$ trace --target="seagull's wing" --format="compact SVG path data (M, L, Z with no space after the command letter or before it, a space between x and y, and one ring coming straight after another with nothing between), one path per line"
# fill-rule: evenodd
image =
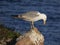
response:
M40 16L36 13L38 12L28 12L26 13L16 15L12 16L16 18L28 19L28 20L31 19L38 17Z
M30 18L34 18L39 16L37 13L29 12L22 14L22 17Z

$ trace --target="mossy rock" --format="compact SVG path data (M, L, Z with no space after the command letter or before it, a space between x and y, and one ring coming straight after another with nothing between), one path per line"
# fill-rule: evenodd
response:
M13 31L9 28L5 27L2 25L0 25L0 40L4 38L6 39L9 38L14 38L15 36L17 37L21 36L19 35L21 34Z

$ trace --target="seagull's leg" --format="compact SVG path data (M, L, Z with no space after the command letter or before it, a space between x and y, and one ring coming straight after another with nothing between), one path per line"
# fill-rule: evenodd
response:
M34 29L34 22L32 22L32 26Z
M31 30L32 28L32 20L31 22Z
M34 22L32 20L31 25L32 30L34 27Z

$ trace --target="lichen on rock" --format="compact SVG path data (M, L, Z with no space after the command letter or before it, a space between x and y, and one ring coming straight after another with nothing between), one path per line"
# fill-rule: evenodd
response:
M9 45L16 40L16 38L20 36L20 33L18 33L14 31L11 30L13 29L3 26L5 25L0 25L0 45Z

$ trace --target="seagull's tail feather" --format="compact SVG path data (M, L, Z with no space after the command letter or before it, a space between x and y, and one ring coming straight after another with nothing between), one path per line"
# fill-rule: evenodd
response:
M13 17L18 17L18 15L10 15Z
M20 15L10 15L14 18L22 18L22 16Z

